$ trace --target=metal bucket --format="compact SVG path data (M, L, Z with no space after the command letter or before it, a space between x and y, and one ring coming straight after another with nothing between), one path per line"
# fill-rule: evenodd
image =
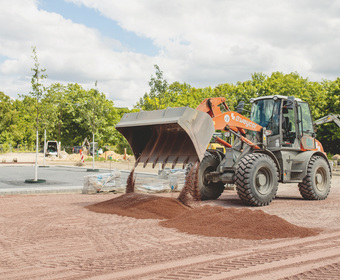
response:
M178 163L187 164L185 163L201 161L212 136L215 131L213 122L210 116L206 113L187 107L182 107L178 108L168 108L164 110L148 111L143 111L136 113L129 113L124 115L121 120L115 127L128 141L134 154L136 161L136 166L139 162L144 163L144 168L148 163L152 163L153 167L158 163L162 163L163 169L166 163L172 163L172 169Z

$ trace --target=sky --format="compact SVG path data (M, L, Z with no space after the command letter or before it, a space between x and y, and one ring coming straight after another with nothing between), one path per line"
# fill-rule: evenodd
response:
M328 0L158 0L0 0L0 91L13 98L18 98L18 94L28 94L31 89L32 68L34 64L32 56L32 46L36 47L40 67L46 69L47 79L43 82L47 86L53 83L78 83L86 89L95 88L96 80L98 90L104 93L118 107L127 107L132 108L149 89L148 83L155 74L155 63L159 66L168 82L185 82L195 87L217 86L219 84L250 80L252 74L259 72L269 75L277 70L286 74L296 72L312 81L333 80L340 76L340 1Z

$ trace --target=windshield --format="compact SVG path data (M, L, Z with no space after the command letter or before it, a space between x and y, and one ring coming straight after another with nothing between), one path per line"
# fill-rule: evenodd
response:
M281 101L279 100L274 101L273 99L267 99L263 100L260 100L256 102L254 102L252 107L250 119L256 123L272 131L272 135L278 134L279 132L280 107Z

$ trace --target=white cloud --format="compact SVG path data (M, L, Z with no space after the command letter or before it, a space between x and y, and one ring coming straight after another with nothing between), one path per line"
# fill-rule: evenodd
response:
M164 69L166 73L170 72L178 79L190 78L189 82L200 80L201 84L231 82L249 78L254 71L261 71L269 74L273 71L297 72L312 79L333 78L337 77L340 67L336 59L332 59L333 55L338 58L340 23L340 3L334 0L320 1L274 1L270 0L256 1L247 0L235 1L228 1L216 0L212 1L200 0L183 1L179 0L167 1L139 0L114 1L106 0L102 1L90 0L68 0L97 10L107 17L116 20L125 29L152 39L163 50L162 55L165 64ZM201 73L195 78L194 72Z
M100 0L66 0L98 11L103 15L117 22L124 29L143 37L151 39L160 50L159 54L153 57L142 54L126 51L123 45L114 38L105 38L99 31L65 19L60 15L37 9L37 1L1 1L0 16L0 24L6 28L0 28L0 55L9 59L0 62L0 82L6 94L15 93L19 90L29 91L32 63L31 46L36 45L41 66L47 69L50 81L77 82L87 87L93 87L96 79L100 90L106 93L119 106L133 106L148 89L148 82L154 71L153 64L158 64L169 82L178 81L186 82L194 86L212 86L222 83L248 80L254 72L263 72L270 75L273 71L282 71L288 73L296 71L301 75L312 80L335 79L340 74L340 35L340 1L293 0L281 1L264 0L260 1L242 0L238 1L226 0L175 0L171 1L159 0L128 0L122 1Z
M36 1L11 1L6 4L6 10L0 8L0 25L7 27L0 29L0 55L7 57L0 65L0 90L13 97L17 97L17 94L27 94L31 88L30 81L32 73L30 69L33 67L32 51L31 47L36 46L40 67L47 69L48 78L45 82L80 83L86 88L93 88L96 80L98 80L98 88L115 101L117 106L130 106L135 104L136 96L141 96L147 89L147 81L153 68L151 58L141 54L125 52L121 43L112 39L103 37L98 30L88 28L84 25L74 23L54 13L38 10ZM141 92L141 85L145 86Z

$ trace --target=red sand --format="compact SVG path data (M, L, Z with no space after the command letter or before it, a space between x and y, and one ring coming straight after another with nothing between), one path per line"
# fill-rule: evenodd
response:
M170 228L174 228L186 233L193 234L216 237L224 237L253 240L295 237L303 237L312 236L318 234L318 230L301 227L294 225L275 215L270 215L261 210L251 210L246 208L240 209L209 206L204 206L191 209L183 205L177 199L161 197L154 195L132 193L128 193L113 199L88 206L89 210L101 213L115 214L142 219L169 219L161 221L159 225Z
M102 213L114 214L136 218L141 219L169 219L177 216L186 212L190 209L179 202L178 200L171 198L160 197L155 195L151 195L135 193L127 193L115 198L110 200L87 206L88 209L95 212Z
M203 206L189 211L189 212L165 221L161 221L160 224L165 227L174 228L186 233L217 237L225 237L241 239L255 240L279 238L298 237L304 237L316 235L318 232L317 230L305 228L294 225L275 215L269 215L261 210L257 210L230 208L207 206Z

